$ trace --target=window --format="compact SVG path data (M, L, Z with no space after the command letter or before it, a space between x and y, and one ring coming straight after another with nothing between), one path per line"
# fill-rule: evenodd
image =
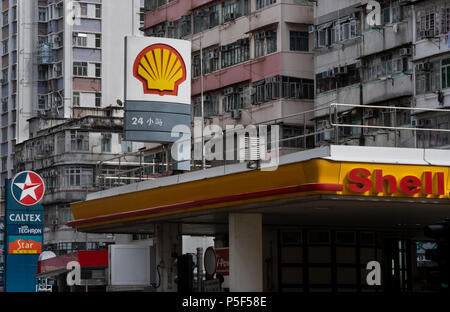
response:
M263 56L263 55L271 53L276 52L277 48L276 41L276 31L272 30L267 30L269 31L264 31L257 33L254 35L255 47L255 58Z
M96 63L95 66L95 77L96 77L100 78L101 76L101 63Z
M81 15L81 16L86 17L87 17L87 3L80 3Z
M145 9L151 11L156 9L160 7L166 5L164 4L169 3L175 0L145 0L144 5L145 5Z
M2 107L2 113L6 113L8 110L8 99L6 96L4 99L3 97L1 101Z
M344 23L340 25L339 34L339 41L342 41L347 40L351 38L350 35L350 23L348 22L349 23Z
M317 94L318 94L332 90L336 90L336 88L340 88L352 85L360 82L359 70L354 63L347 66L340 66L321 73L316 74L316 90Z
M104 152L108 153L111 152L111 136L104 135L101 140L101 151Z
M436 12L437 8L433 7L424 10L418 10L416 21L416 27L417 41L427 37L433 37L439 34L439 28L436 28L436 18L437 20Z
M232 20L237 18L248 14L249 4L248 0L225 0L222 6L222 23L225 23Z
M39 81L48 80L48 68L47 70L46 66L39 66L38 71L38 79Z
M80 105L80 92L73 92L73 106L75 107L79 107Z
M353 15L344 17L340 19L317 26L316 30L314 32L314 47L319 48L329 46L334 44L337 42L356 38L360 36L361 32L361 26L358 14ZM292 46L292 40L291 42L291 48Z
M2 85L4 85L8 83L8 68L4 69L2 71Z
M100 4L96 4L95 7L95 17L97 18L101 18L102 16L101 12L102 13L101 5Z
M294 31L290 31L290 50L293 51L309 51L309 34L306 32Z
M124 153L128 153L132 152L133 142L131 141L122 141L121 145L122 147L122 152Z
M9 51L8 43L8 39L7 39L3 41L2 42L2 52L3 54L7 54Z
M97 48L101 48L101 34L95 34L95 47Z
M57 211L58 218L59 224L65 224L70 221L73 220L72 211L71 213L70 205L66 205L68 206L58 206ZM75 248L73 249L76 249L76 245Z
M277 32L275 31L276 30L266 31L267 54L273 53L277 51Z
M299 148L304 146L303 143L303 138L293 138L303 135L304 130L303 127L288 126L284 125L281 127L282 133L282 139L285 139L292 138L294 139L287 140L283 140L280 144L284 147L288 147Z
M195 11L194 14L194 33L197 33L207 29L213 28L219 24L219 5L217 5L201 10Z
M45 110L47 107L47 96L45 95L39 95L38 98L38 110Z
M264 55L264 33L266 32L261 32L263 33L259 33L255 34L255 40L254 38L255 44L255 59Z
M7 170L7 158L9 157L5 156L7 157L2 157L2 172L8 171Z
M53 78L58 77L60 77L62 74L62 62L56 64L54 64L53 71L54 75L53 73Z
M218 70L219 68L219 50L220 49L216 48L214 49L210 49L203 52L202 61L203 59L203 74L207 74ZM193 56L193 77L198 77L201 75L200 70L200 55L198 54Z
M249 86L244 86L242 87L232 87L225 89L222 98L222 106L224 112L229 112L233 110L241 109L250 106L251 100L250 90Z
M74 33L73 36L73 45L79 47L87 47L87 34L85 33Z
M272 4L276 3L276 0L256 0L256 10L258 10L266 6L268 6Z
M446 5L447 7L442 6L441 9L441 19L440 32L441 34L445 34L450 32L450 4L447 3Z
M71 131L71 150L74 151L89 151L89 132Z
M8 20L8 16L9 12L8 14L9 11L5 11L4 13L3 11L3 26L4 26L8 25L9 21Z
M232 44L225 46L221 46L221 57L222 69L245 61L249 60L249 39L247 38L245 39L241 39Z
M17 65L13 65L11 68L11 80L17 80Z
M390 22L390 6L388 6L381 9L381 23L382 25L389 24Z
M73 75L76 76L87 76L87 72L88 66L87 62L74 62L73 65Z
M47 8L43 7L39 7L39 21L42 22L47 22Z
M8 128L7 127L3 127L5 128L2 128L2 142L7 142L8 138L8 130L7 132Z
M213 94L211 95L205 95L204 98L204 117L218 116L220 112L219 111L219 94ZM200 117L201 115L201 97L198 97L193 100L193 107L194 111L193 114L194 117Z
M450 88L450 58L448 58L442 60L441 73L442 85L442 89L449 88Z
M101 99L102 97L101 93L95 93L95 106L97 107L101 107Z
M69 167L64 169L64 173L65 185L67 187L72 187L76 186L81 187L92 187L93 183L93 169L91 168L75 167Z
M15 6L11 9L12 11L12 15L11 13L12 21L16 21L17 19L17 6Z
M219 115L219 94L215 94L213 95L209 95L205 97L204 102L204 113L206 117L216 116Z
M11 139L14 140L16 139L16 125L14 124L12 125L11 125L10 129L11 135Z
M442 72L441 68L441 61L437 60L432 62L427 63L427 68L417 68L418 64L416 66L416 94L423 94L433 92L438 90L441 88L442 80L440 76ZM419 64L424 65L425 64Z
M259 104L280 98L303 99L313 99L314 95L314 81L306 79L297 78L282 76L277 76L273 77L270 77L260 81L253 83L252 104Z
M57 134L56 137L57 144L56 145L56 152L57 154L61 154L65 152L65 143L66 145L65 138L66 140L65 134L66 136L65 132L61 132Z

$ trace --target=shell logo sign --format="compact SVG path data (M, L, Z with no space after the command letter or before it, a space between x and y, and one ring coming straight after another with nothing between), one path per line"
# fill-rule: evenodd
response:
M191 61L192 45L190 41L177 39L153 37L142 37L126 36L125 41L125 92L124 97L126 102L154 103L158 102L163 103L171 103L191 105Z
M184 61L180 54L171 46L163 44L154 44L144 49L137 57L135 61L133 73L136 78L142 82L144 93L148 94L169 95L178 95L178 86L186 80L186 66Z
M177 39L153 37L125 36L125 57L124 98L125 102L124 129L124 141L163 143L173 143L177 141L180 135L188 134L191 124L191 61L192 45L190 41ZM172 135L172 129L184 129Z

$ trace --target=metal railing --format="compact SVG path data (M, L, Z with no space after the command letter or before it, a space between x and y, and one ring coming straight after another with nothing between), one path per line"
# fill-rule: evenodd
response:
M281 129L280 138L274 142L267 140L268 151L273 144L278 145L281 156L282 155L326 145L353 145L405 147L413 148L429 146L418 146L418 133L429 134L442 138L442 144L436 144L436 147L444 147L448 144L450 149L450 109L440 109L366 105L333 103L325 107L318 108L260 122L253 125L279 125ZM169 146L165 145L157 151L147 149L132 153L128 153L97 163L96 186L102 188L106 188L143 181L178 173L176 166L180 161L171 160ZM446 128L435 128L420 124L418 116L439 113L439 118L448 115ZM221 166L242 162L247 160L227 160L224 156L224 160L207 161L206 168ZM190 160L190 167L191 171L204 169L200 160ZM161 160L144 161L147 156L160 154ZM139 157L140 162L131 162L122 160L129 156ZM115 168L114 173L101 173L106 168ZM286 129L294 130L298 133L290 134L286 134ZM403 121L398 117L402 114ZM192 145L195 140L191 138ZM370 137L373 141L369 142Z

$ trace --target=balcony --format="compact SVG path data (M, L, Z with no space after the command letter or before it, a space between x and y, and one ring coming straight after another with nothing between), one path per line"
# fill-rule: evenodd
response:
M443 102L441 103L439 102L438 95L437 93L430 93L418 95L415 98L415 107L420 108L428 108L435 109L447 107L450 107L450 89L443 89L442 92L443 98Z
M315 108L320 110L316 112L316 117L323 116L329 113L328 109L330 104L334 103L349 104L360 104L360 87L359 83L344 87L336 90L332 90L317 95L315 102ZM348 108L344 107L337 107L338 111L344 111Z
M415 54L413 60L418 60L434 56L438 54L441 54L450 52L450 48L443 36L441 35L434 38L430 38L421 40L416 42L415 47Z
M408 44L412 43L413 38L411 28L412 30L412 22L409 18L408 20L403 21L396 24L396 28L393 28L395 24L391 25L387 25L380 29L367 31L363 33L364 37L363 44L363 56L365 56L377 53L397 47ZM397 29L397 31L393 30Z
M382 79L376 80L369 82L364 83L363 88L364 104L370 104L385 101L391 99L407 96L413 96L413 91L414 89L412 75L401 73L391 75Z

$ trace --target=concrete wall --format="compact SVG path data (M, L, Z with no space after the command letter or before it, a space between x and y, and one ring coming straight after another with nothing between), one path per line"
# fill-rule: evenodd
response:
M16 142L19 143L28 139L29 130L27 120L33 115L37 99L37 90L34 81L37 81L37 75L34 52L37 48L37 27L33 26L37 19L37 1L17 0L17 19L18 23L17 46L18 55L17 64L17 78L18 84L16 104L18 113L16 124ZM10 80L10 84L14 83ZM9 51L12 51L11 46Z
M370 30L363 32L364 37L363 44L363 55L368 55L378 53L392 48L401 46L407 44L411 44L413 40L413 22L411 18L397 24L397 30L395 33L393 25L385 27L379 30Z
M140 10L140 0L125 1L121 0L108 0L102 2L102 60L103 64L102 69L102 108L111 105L116 106L116 99L124 100L124 37L128 35L139 35L140 20L138 13Z
M391 98L395 98L405 96L413 96L414 84L414 79L412 75L398 74L400 75L392 75L392 78L381 80L380 79L365 83L364 82L363 88L363 92L364 104L368 105L374 103L385 101Z

